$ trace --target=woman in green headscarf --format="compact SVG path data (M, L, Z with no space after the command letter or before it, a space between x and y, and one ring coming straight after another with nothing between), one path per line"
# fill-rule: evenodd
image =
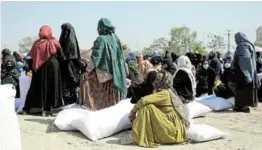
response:
M79 100L80 104L83 104L89 107L92 111L98 110L109 107L118 103L123 98L126 93L126 77L124 57L122 50L122 46L118 37L115 33L115 27L111 23L111 21L106 18L101 18L98 23L98 28L97 28L99 35L94 43L94 45L92 48L91 63L92 64L88 66L87 70L92 72L87 72L82 76L81 83L81 87Z

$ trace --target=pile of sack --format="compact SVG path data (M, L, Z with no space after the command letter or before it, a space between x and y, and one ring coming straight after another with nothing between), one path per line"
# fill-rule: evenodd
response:
M71 130L72 131L77 130L83 133L86 137L92 141L95 141L107 137L124 130L132 127L132 125L128 118L128 116L134 105L130 103L130 99L120 101L117 105L105 109L93 112L86 109L76 104L72 104L64 107L62 111L58 114L54 122L55 125L61 130L67 131ZM205 96L198 98L194 101L185 105L184 104L185 113L187 117L190 121L190 126L187 132L187 138L194 142L203 142L223 138L227 137L227 134L209 125L195 121L194 118L201 117L205 116L212 111L221 111L229 109L234 106L234 99L230 99L226 100L212 95L210 96Z
M92 141L95 141L107 137L124 130L132 127L131 121L130 123L128 116L134 105L130 103L130 99L126 99L121 101L117 104L111 107L94 112L84 108L76 104L72 104L64 107L62 111L57 114L54 124L61 130L68 131L73 131L77 130L83 133L86 137Z

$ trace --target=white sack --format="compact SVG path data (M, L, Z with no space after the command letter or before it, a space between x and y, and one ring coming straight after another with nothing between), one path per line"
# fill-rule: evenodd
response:
M73 104L69 104L63 107L61 108L63 109L67 109L76 108L80 108L82 107L78 104L74 103Z
M216 98L207 99L199 100L198 102L203 104L204 105L208 106L208 107L214 111L221 111L229 109L233 107L233 105L228 101L224 99L219 97L214 97Z
M233 97L226 99L228 101L234 106L235 106L235 98Z
M19 106L17 110L17 112L23 111L22 110L24 106L25 102L25 101L28 91L30 87L31 82L31 78L27 76L26 76L25 72L26 71L22 72L19 78L19 82L20 96Z
M65 131L69 131L78 130L71 125L73 120L77 119L77 118L82 116L83 115L87 113L89 113L89 111L84 109L78 108L68 108L70 109L66 109L59 112L56 117L54 123L58 129Z
M194 142L204 142L218 139L225 138L228 136L227 134L217 129L216 128L206 124L198 122L191 120L190 122L190 126L187 132L187 138L193 141Z
M121 101L117 104L114 106L108 108L93 112L91 112L88 114L77 119L72 122L72 126L73 126L81 132L88 138L93 141L110 136L116 133L126 129L131 128L132 124L129 120L128 116L134 105L130 103L130 99L126 99Z
M195 98L195 101L205 100L209 100L217 97L214 95L210 95L204 94L199 97Z
M210 108L198 102L194 101L189 103L184 105L185 114L188 119L193 119L193 118L206 116L208 113L212 111Z
M1 119L0 126L0 150L20 150L22 149L20 133L20 129L18 119L14 108L15 104L13 103L15 102L16 90L14 86L10 84L6 84L4 85L0 85L0 121Z

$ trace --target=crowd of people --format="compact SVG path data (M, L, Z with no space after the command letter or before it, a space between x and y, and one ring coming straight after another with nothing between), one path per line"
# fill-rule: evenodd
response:
M256 107L262 98L262 92L259 79L257 74L262 72L262 52L255 52L255 48L243 33L239 32L235 34L235 41L237 45L234 55L229 52L223 57L221 53L212 51L206 55L199 54L198 52L189 52L179 56L172 52L166 51L165 55L161 56L157 50L151 55L144 56L142 55L136 56L132 51L126 59L123 52L127 50L127 45L122 41L118 37L115 33L115 28L107 18L103 18L99 20L97 30L99 34L90 51L80 53L78 42L74 28L70 23L66 23L61 26L61 33L59 41L52 35L52 31L49 26L45 25L40 28L39 34L39 39L35 41L29 53L23 56L15 51L12 56L10 49L2 49L1 84L13 84L17 90L17 97L19 97L19 75L23 71L32 78L31 84L27 94L23 111L18 113L25 115L33 113L31 111L34 107L40 109L43 116L47 116L52 115L52 110L68 104L77 103L85 106L91 110L95 111L110 107L116 104L123 99L130 98L134 106L133 110L129 113L129 118L133 125L130 137L120 140L121 144L134 142L140 146L149 147L155 147L159 144L177 144L185 142L186 138L186 130L189 125L189 120L186 119L182 105L191 102L197 97L206 93L210 95L214 94L225 99L235 96L235 106L234 110L240 112L250 112L249 107ZM132 82L129 85L128 79Z

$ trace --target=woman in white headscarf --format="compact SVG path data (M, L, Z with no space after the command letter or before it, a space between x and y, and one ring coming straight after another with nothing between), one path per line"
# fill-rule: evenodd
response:
M193 100L196 94L196 80L194 75L192 71L192 66L191 62L187 56L181 55L177 60L177 65L178 69L174 75L173 78L173 86L176 90L178 95L180 96L183 103L187 103Z

